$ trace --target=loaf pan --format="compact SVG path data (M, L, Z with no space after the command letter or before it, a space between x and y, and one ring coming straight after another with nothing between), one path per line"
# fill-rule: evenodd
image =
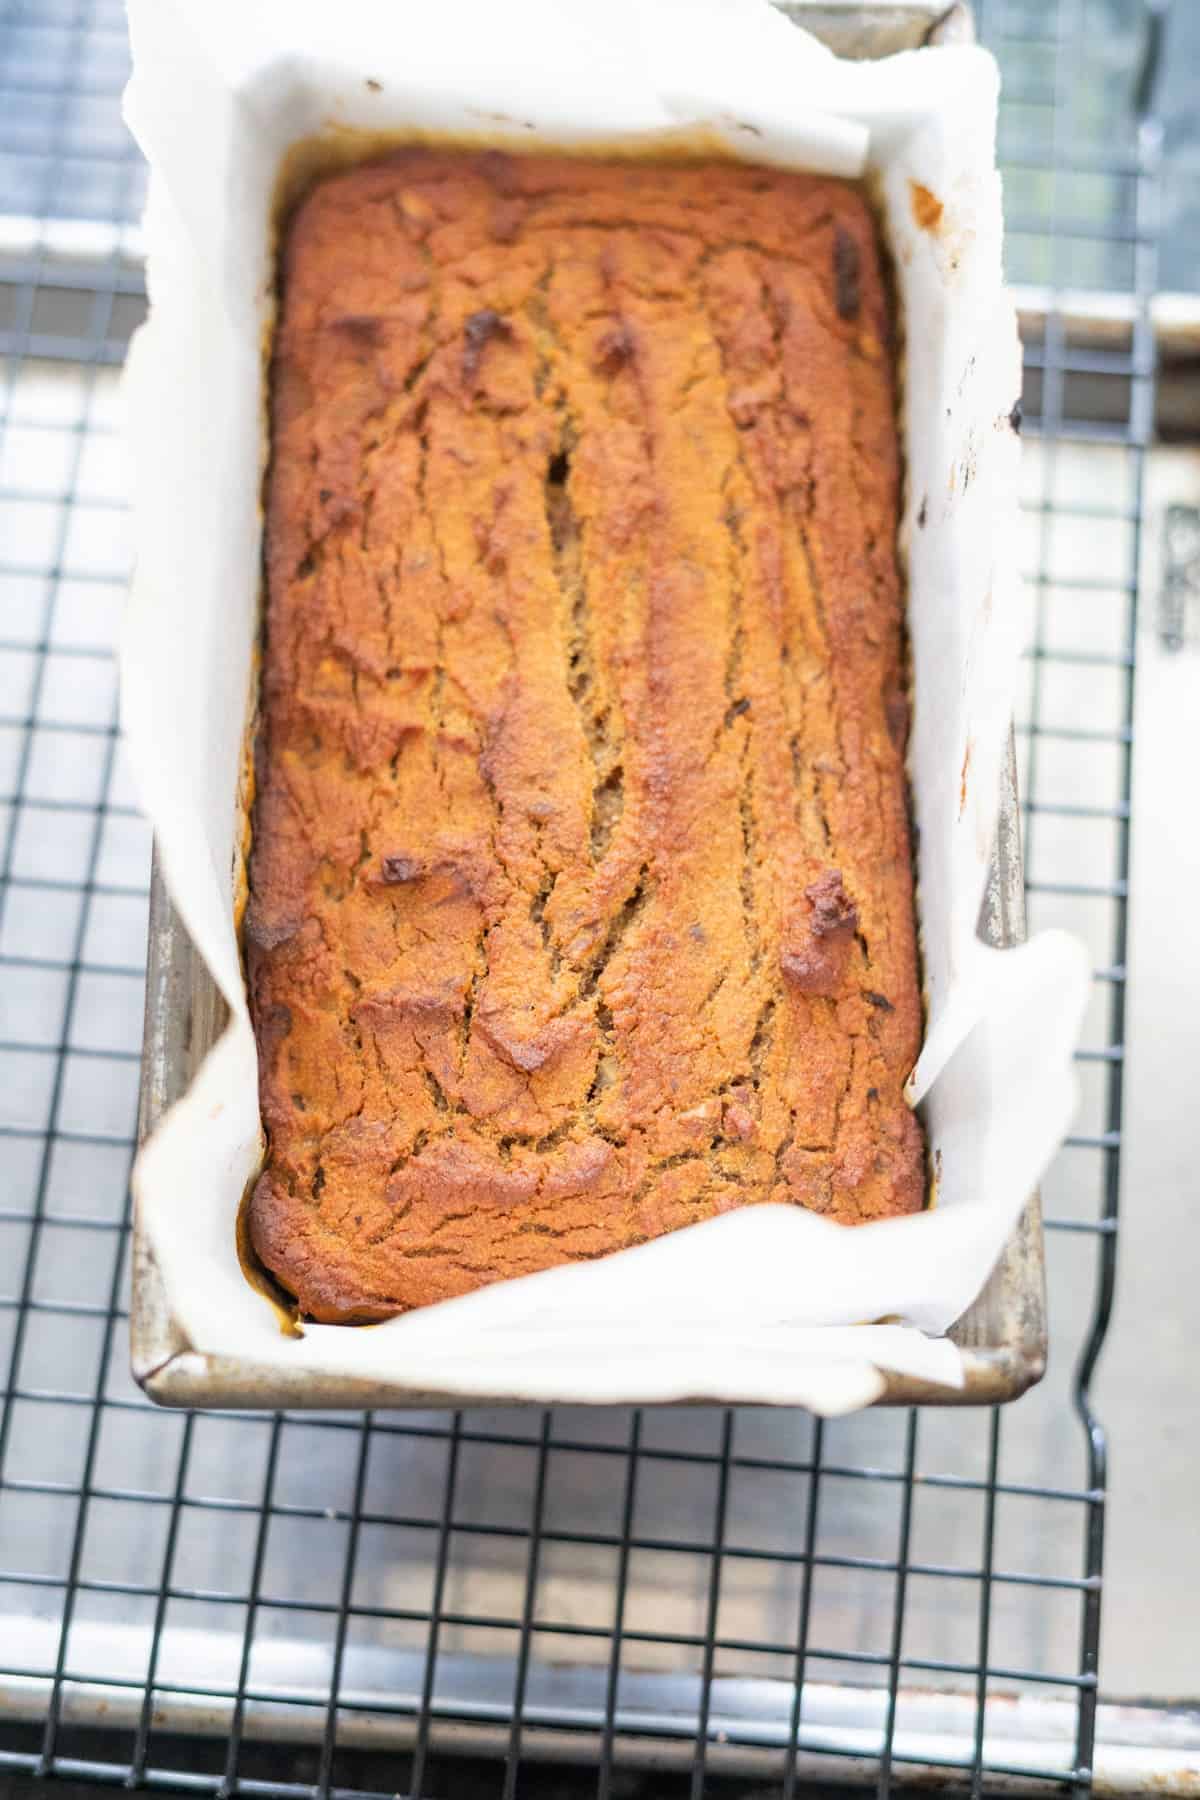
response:
M135 1376L150 1397L161 1404L204 1407L325 1409L438 1404L445 1396L415 1394L408 1386L297 1372L293 1378L249 1363L193 1350L171 1312L151 1250L135 1219L133 1250L132 1357ZM878 1404L983 1404L1012 1400L1042 1377L1046 1356L1045 1280L1040 1202L1034 1194L984 1290L950 1330L963 1355L963 1387L942 1387L890 1372ZM224 1025L224 1003L174 910L156 863L152 866L145 1022L138 1120L139 1143L151 1133L162 1114L182 1096ZM961 40L972 32L968 8L908 0L873 5L834 0L789 0L780 8L843 55L874 57L936 41ZM979 924L980 935L993 946L1008 948L1025 938L1024 887L1015 763L1011 745L1003 777L997 833Z

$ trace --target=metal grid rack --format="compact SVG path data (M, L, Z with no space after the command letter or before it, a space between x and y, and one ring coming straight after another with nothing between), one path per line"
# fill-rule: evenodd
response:
M1109 283L1135 296L1134 323L1122 348L1078 351L1053 312L1028 337L1024 526L1037 623L1019 724L1032 924L1067 923L1090 943L1097 972L1081 1058L1084 1112L1045 1186L1056 1360L1048 1381L1011 1414L870 1414L824 1425L797 1414L695 1409L306 1416L164 1415L149 1408L126 1375L127 1183L134 1119L149 845L121 767L111 650L128 555L114 432L113 368L141 305L134 230L143 173L114 112L125 59L120 7L107 0L16 0L0 26L0 153L22 218L0 220L0 340L7 362L0 444L0 759L3 1009L0 1035L0 1660L0 1769L254 1795L776 1794L826 1775L891 1787L930 1771L970 1787L1049 1783L1086 1792L1094 1778L1106 1443L1087 1396L1113 1298L1119 1184L1132 704L1143 460L1152 427L1157 132L1143 87L1093 102L1105 22L1153 32L1141 0L984 0L975 13L1008 73L1001 144L1010 179L1014 273L1051 286ZM1101 381L1123 397L1121 423L1087 424L1086 384Z

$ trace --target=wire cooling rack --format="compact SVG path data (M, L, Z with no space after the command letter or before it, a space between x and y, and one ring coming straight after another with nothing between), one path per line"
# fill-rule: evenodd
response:
M1093 1785L1107 1450L1087 1396L1113 1298L1119 1186L1132 703L1143 460L1152 428L1158 131L1148 109L1157 32L1143 0L984 0L976 16L1008 75L1000 137L1009 190L1011 275L1046 289L1105 287L1133 298L1126 338L1101 350L1077 348L1054 308L1027 324L1024 545L1036 619L1019 722L1031 922L1073 928L1089 943L1097 974L1080 1058L1083 1116L1045 1184L1055 1359L1050 1378L1009 1414L872 1414L824 1425L797 1413L695 1409L304 1416L165 1415L148 1407L126 1374L127 1186L136 1097L149 843L121 765L111 651L129 560L115 420L115 367L143 305L135 234L144 174L116 113L127 60L120 6L107 0L42 0L7 7L0 42L0 336L6 367L0 447L0 875L3 879L0 1134L0 1769L249 1795L784 1794L829 1775L889 1788L933 1774L978 1792L1008 1784ZM1137 42L1142 79L1110 47Z

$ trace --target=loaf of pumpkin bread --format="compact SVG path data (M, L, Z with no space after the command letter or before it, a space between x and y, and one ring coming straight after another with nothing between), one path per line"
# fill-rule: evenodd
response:
M921 1029L905 772L903 592L896 552L899 465L889 301L871 211L852 184L721 161L663 163L408 149L318 183L286 230L273 372L266 540L267 612L245 948L269 1149L249 1206L255 1252L311 1319L365 1322L563 1263L598 1257L750 1203L786 1201L849 1224L918 1210L926 1189L922 1134L902 1095Z

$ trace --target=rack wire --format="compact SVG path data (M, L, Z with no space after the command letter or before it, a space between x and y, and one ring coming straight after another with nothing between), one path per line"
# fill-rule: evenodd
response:
M0 28L0 168L11 213L0 225L0 345L6 362L0 460L0 967L0 1365L6 1395L0 1433L0 1770L261 1796L795 1793L817 1775L871 1782L879 1794L930 1773L978 1792L1006 1782L1089 1790L1094 1764L1107 1446L1088 1394L1113 1300L1120 1168L1135 635L1143 466L1153 422L1154 348L1147 306L1155 284L1160 137L1148 100L1106 55L1112 32L1141 34L1150 70L1160 29L1140 0L981 0L976 18L1008 75L1000 135L1010 192L1012 275L1047 287L1113 286L1134 296L1133 324L1121 348L1082 352L1053 311L1027 342L1024 524L1035 620L1019 727L1031 924L1066 923L1089 942L1097 971L1080 1060L1084 1115L1045 1184L1056 1363L1046 1384L1011 1413L871 1415L823 1424L800 1414L694 1409L303 1416L165 1415L147 1406L126 1373L127 1183L134 1129L149 843L121 764L111 648L129 559L114 430L114 370L143 305L135 239L144 172L116 114L126 56L119 0L10 0ZM1121 422L1091 423L1084 390L1099 380L1120 393ZM1036 1700L1045 1730L1024 1734L1012 1698Z

